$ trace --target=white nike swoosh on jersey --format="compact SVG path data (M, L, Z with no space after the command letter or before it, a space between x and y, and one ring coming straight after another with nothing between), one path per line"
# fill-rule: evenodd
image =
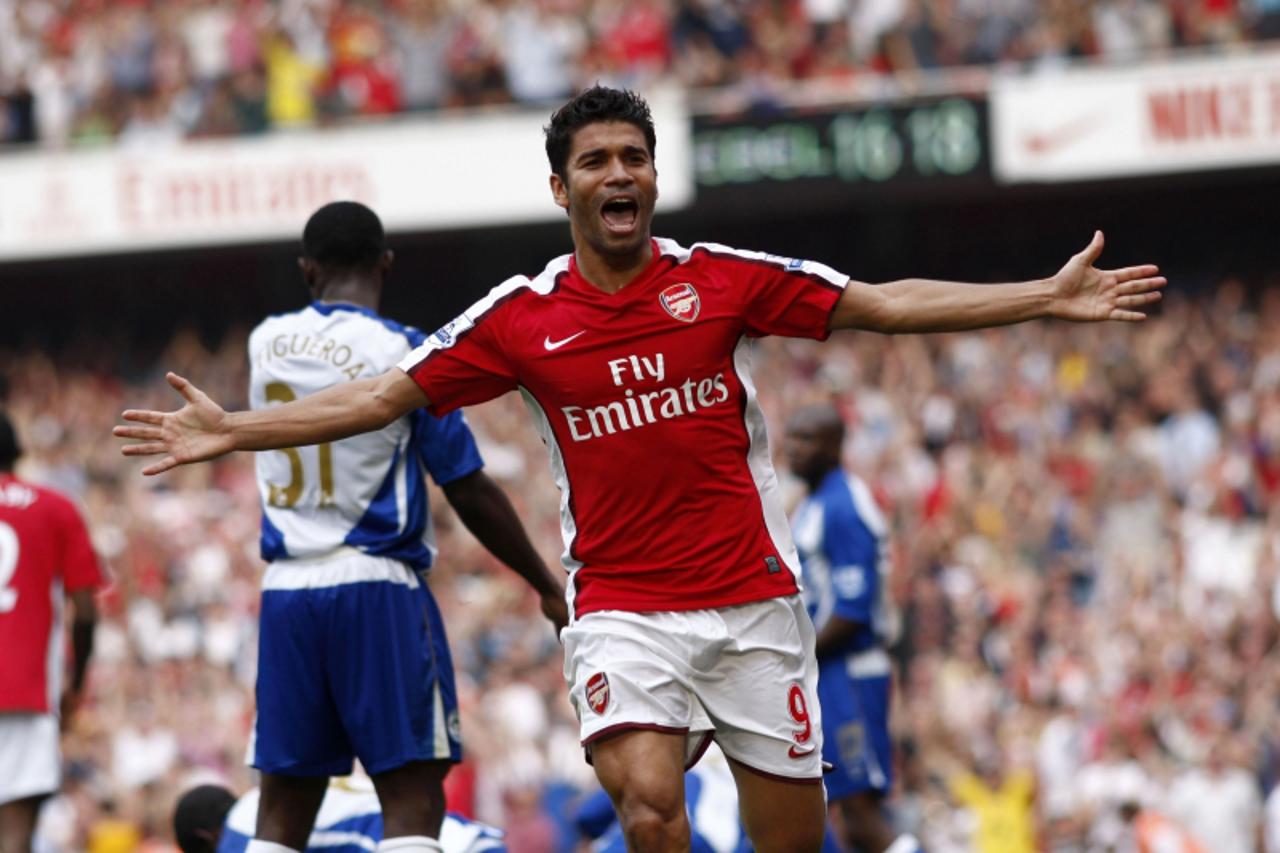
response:
M558 341L552 341L548 335L544 340L544 348L548 351L553 351L572 341L583 334L585 334L585 329Z

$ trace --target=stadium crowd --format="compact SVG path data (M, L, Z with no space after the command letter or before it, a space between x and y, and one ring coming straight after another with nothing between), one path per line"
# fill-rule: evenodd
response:
M37 143L54 148L116 139L129 146L163 145L185 137L216 137L327 123L350 117L516 102L550 104L593 82L641 88L665 79L690 87L733 87L754 107L767 108L790 81L869 84L873 92L911 87L937 70L991 66L1037 67L1085 57L1124 62L1181 47L1231 48L1247 40L1280 38L1280 3L1275 0L673 0L61 0L0 0L0 144Z
M1138 851L1142 833L1185 831L1214 853L1280 852L1280 290L1226 280L1202 295L1170 293L1159 318L1140 327L1049 324L931 338L839 333L825 344L767 339L758 346L755 374L775 438L791 409L816 399L834 400L848 418L847 465L865 476L893 522L892 594L903 615L893 724L901 762L894 814L933 851ZM258 503L247 453L145 479L108 434L124 405L165 408L174 402L157 369L46 355L31 348L2 353L0 377L30 453L18 472L78 496L111 574L86 701L65 739L66 791L46 809L40 833L42 852L167 850L172 798L194 781L217 778L243 790L252 781L242 762L252 716L258 579ZM594 787L562 681L560 648L529 593L467 534L435 493L442 558L431 580L447 622L458 670L467 761L449 777L450 807L507 829L514 853L579 850L570 817L575 799ZM547 559L559 553L558 497L520 399L510 396L468 411L491 474L504 485ZM244 334L232 331L211 350L192 332L177 333L155 364L178 370L231 406L245 403ZM1019 834L1032 826L1040 847Z

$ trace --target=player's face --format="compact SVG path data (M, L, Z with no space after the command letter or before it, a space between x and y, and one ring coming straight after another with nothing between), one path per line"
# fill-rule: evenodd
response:
M809 480L820 477L839 464L838 449L833 449L833 439L829 431L818 425L800 420L796 420L789 424L785 435L784 450L790 468L794 474L802 479Z
M648 247L651 220L658 193L656 170L642 130L629 122L601 122L584 126L574 133L563 180L553 173L551 184L556 203L568 210L576 250L588 249L603 256L622 257L642 252Z

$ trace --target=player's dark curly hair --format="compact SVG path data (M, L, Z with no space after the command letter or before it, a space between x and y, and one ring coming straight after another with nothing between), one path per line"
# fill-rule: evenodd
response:
M628 122L643 131L651 159L656 153L656 136L649 106L641 96L630 90L622 90L596 85L576 96L553 114L550 122L545 128L547 156L552 172L565 180L567 163L573 135L579 129L589 124L600 122Z
M226 816L236 801L235 796L226 788L216 785L201 785L186 792L176 804L173 819L175 840L183 853L212 853L216 849Z
M12 471L17 460L22 455L22 449L18 441L16 433L11 421L4 410L0 408L0 471Z
M323 266L347 269L369 269L377 263L387 248L382 224L376 213L366 206L355 201L340 201L327 204L316 211L306 223L302 234L303 254Z

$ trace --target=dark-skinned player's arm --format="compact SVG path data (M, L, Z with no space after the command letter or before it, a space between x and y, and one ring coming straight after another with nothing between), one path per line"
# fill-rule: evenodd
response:
M404 371L396 367L378 376L339 384L292 402L254 411L227 412L186 379L169 372L165 379L187 400L183 408L170 412L126 410L121 417L137 425L118 425L113 430L114 435L139 441L121 448L125 456L159 456L163 457L142 471L147 475L159 474L178 466L212 459L235 450L263 450L294 447L333 441L384 427L397 418L428 403L425 393Z
M849 644L858 633L867 626L863 623L857 622L835 614L831 614L817 634L815 642L815 654L817 658L822 659L834 654L841 653L847 650Z
M532 544L507 495L482 469L441 486L447 499L465 526L487 550L518 574L538 593L543 614L552 622L558 634L569 622L563 581L548 568Z
M81 588L68 593L73 615L71 631L72 669L69 682L64 688L60 703L60 724L65 732L74 713L79 706L83 692L90 658L93 651L95 630L98 620L98 611L95 600L95 590L91 588Z
M1103 235L1099 230L1085 249L1071 258L1055 275L1047 279L1017 283L981 285L919 279L908 279L875 285L850 280L829 320L830 329L855 328L891 334L956 331L1013 324L1040 318L1055 318L1078 322L1119 321L1134 322L1146 319L1142 308L1161 299L1160 290L1166 283L1155 265L1142 265L1113 270L1100 270L1093 266L1104 246Z

